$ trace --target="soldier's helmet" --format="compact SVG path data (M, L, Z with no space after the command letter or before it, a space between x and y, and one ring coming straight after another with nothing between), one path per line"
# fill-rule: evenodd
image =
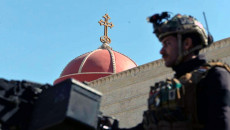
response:
M164 12L160 14L156 14L152 16L147 19L149 22L153 23L154 31L154 32L160 41L166 36L173 34L181 34L181 35L189 33L195 33L199 36L201 43L198 44L200 44L204 46L204 47L208 45L208 36L202 24L193 17L192 16L182 15L178 14L173 17L170 20L170 16L168 12Z

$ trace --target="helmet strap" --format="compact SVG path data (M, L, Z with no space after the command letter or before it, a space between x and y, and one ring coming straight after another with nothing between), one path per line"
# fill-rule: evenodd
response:
M183 49L182 36L179 32L177 35L178 43L178 57L176 61L175 65L177 65L181 63L184 57L190 54L195 51L199 50L203 48L203 45L198 45L189 50L183 51Z
M184 52L183 51L183 56L185 56L197 50L199 50L203 48L203 45L198 45L193 48Z
M179 33L177 33L178 47L178 57L176 61L175 65L178 65L182 60L184 56L182 55L183 51L183 50L182 46L183 48L182 43L182 35Z

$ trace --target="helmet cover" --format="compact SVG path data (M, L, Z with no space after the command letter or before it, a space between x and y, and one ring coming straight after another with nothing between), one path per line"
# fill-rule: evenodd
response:
M165 37L169 35L181 33L179 34L195 33L197 33L200 37L201 41L200 45L207 46L208 44L208 37L204 28L202 24L193 17L192 16L182 15L178 14L173 17L170 19L169 20L170 14L169 16L168 12L164 12L160 15L161 14L156 14L148 18L148 21L152 23L153 23L154 31L154 32L160 41Z

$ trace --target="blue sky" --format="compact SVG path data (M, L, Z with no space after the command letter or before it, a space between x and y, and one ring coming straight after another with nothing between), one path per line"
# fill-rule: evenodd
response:
M161 58L159 52L161 45L152 32L152 25L146 21L147 16L164 11L168 11L174 14L180 13L194 16L204 24L203 12L205 11L210 31L216 41L230 37L230 19L229 14L230 10L229 6L230 2L229 0L144 0L58 0L0 0L0 62L0 78L4 78L10 80L28 80L40 83L48 83L52 84L55 79L59 77L60 73L69 61L82 54L97 49L101 44L99 39L103 34L104 28L97 23L106 12L111 18L110 20L115 26L107 32L112 41L110 45L113 49L122 53L130 57L139 65L147 63Z

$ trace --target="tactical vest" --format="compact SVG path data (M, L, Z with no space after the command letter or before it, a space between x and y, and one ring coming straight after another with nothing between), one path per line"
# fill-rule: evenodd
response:
M146 130L198 130L203 128L204 126L199 123L197 115L197 105L196 101L197 95L197 88L201 79L205 78L209 70L214 67L221 67L225 68L230 73L230 67L226 64L219 62L210 62L189 73L187 73L178 79L174 78L172 79L168 79L165 81L158 82L153 86L151 86L150 91L148 102L148 110L144 112L143 118L143 125Z

